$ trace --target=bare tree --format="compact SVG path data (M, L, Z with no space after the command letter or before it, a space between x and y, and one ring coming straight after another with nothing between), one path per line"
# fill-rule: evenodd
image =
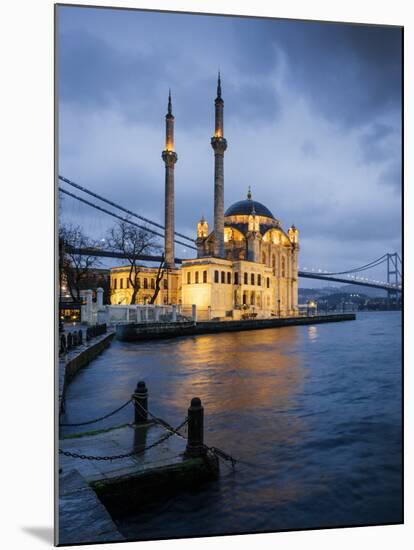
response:
M160 248L154 243L154 235L144 228L140 228L128 222L120 221L114 227L110 229L108 239L108 245L112 250L124 253L129 265L128 279L132 292L130 304L135 304L140 289L139 272L140 274L139 256L143 254L148 254Z
M155 289L153 295L150 300L150 304L154 304L158 296L159 292L161 288L161 283L163 279L166 272L165 261L164 252L162 255L160 264L157 271L155 282Z
M84 234L81 226L64 225L59 228L59 253L60 281L65 279L71 296L74 301L80 301L80 291L85 282L89 278L91 268L98 266L100 263L96 256L91 252L87 254L81 254L80 250L93 249L96 245L95 241Z

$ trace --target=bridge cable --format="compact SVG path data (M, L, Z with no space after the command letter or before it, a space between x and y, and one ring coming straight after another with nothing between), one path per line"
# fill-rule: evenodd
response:
M139 224L121 216L104 208L90 202L60 187L59 186L59 191L88 205L95 209L96 209L109 215L120 220L135 226L139 228L154 234L164 239L164 235L154 230ZM197 250L197 248L188 244L175 239L174 242L183 246Z
M386 260L386 254L383 255L383 256L369 263L359 267L350 270L339 272L334 272L322 273L325 275L338 275L342 274L355 273L357 272L366 270L379 265L385 262Z
M58 178L68 184L102 201L123 211L128 214L140 219L148 223L158 227L165 230L165 226L150 220L149 219L137 214L98 194L93 192L86 188L60 175L59 174ZM193 243L194 240L185 235L178 232L175 232L176 235L181 237Z

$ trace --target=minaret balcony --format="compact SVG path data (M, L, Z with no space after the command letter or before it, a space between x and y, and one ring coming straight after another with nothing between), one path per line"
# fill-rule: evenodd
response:
M176 163L178 158L177 154L173 151L169 150L164 150L162 153L162 158L164 162L165 162L167 166L172 166Z
M211 138L211 143L213 150L214 148L215 153L224 154L227 148L227 141L224 137L220 136L215 136Z

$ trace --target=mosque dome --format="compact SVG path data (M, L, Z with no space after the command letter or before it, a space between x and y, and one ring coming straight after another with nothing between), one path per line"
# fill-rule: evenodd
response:
M251 196L252 197L250 189L247 195L247 199L237 202L233 204L227 209L225 213L225 217L229 216L240 215L249 215L254 212L257 215L275 219L271 211L265 206L261 203L257 201L252 200Z

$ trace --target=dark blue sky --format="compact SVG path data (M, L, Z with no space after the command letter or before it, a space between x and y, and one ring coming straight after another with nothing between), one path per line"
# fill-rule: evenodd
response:
M164 170L161 158L168 87L172 89L176 129L176 228L180 231L194 236L196 223L203 213L212 224L213 194L213 154L210 144L214 121L214 103L217 69L221 69L228 148L225 157L225 207L245 197L249 184L256 200L265 203L286 229L293 222L300 230L301 244L300 265L332 270L364 264L388 251L401 250L401 30L387 27L159 13L87 8L59 7L59 83L60 173L150 218L163 222ZM63 208L63 220L80 220L93 233L104 231L106 222L67 198ZM185 255L179 246L176 255Z

